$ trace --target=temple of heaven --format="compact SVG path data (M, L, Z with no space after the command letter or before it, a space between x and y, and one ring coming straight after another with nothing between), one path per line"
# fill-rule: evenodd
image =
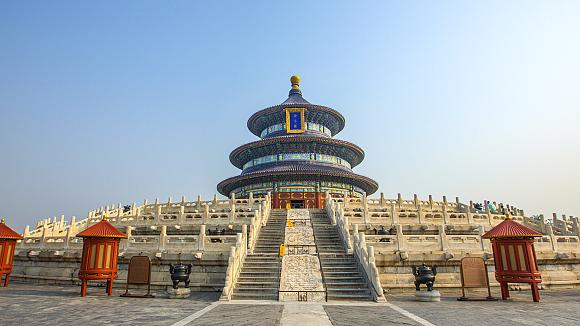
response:
M227 179L218 184L217 190L225 196L246 197L251 193L255 195L271 193L273 208L324 208L326 192L335 195L361 197L365 194L370 195L378 190L378 184L372 179L353 173L352 169L364 160L364 151L355 144L333 138L345 127L345 119L338 111L328 107L312 104L303 98L299 85L300 76L291 76L292 87L287 98L283 103L258 111L249 118L247 125L250 131L262 139L241 146L232 151L229 157L232 164L242 170L241 174Z

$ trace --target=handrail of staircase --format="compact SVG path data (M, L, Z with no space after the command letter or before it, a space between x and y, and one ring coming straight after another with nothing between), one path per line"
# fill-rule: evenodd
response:
M266 195L265 199L260 205L260 210L255 212L254 217L251 221L249 230L248 239L248 250L252 254L256 243L261 229L267 222L270 216L271 210L270 195Z
M375 301L380 302L386 301L380 281L378 269L376 266L374 255L374 246L367 246L364 232L358 232L358 225L354 224L353 227L354 249L354 257L359 261L359 266L363 266L363 271L373 290L373 296Z
M344 216L344 210L340 203L335 202L328 194L326 204L326 211L331 220L333 224L336 223L340 235L342 239L343 243L349 254L353 252L353 248L350 234L348 218Z
M236 244L234 248L234 246L230 247L230 255L228 259L228 267L226 273L225 283L220 300L225 300L230 301L233 293L233 290L239 276L244 261L247 253L248 247L248 236L247 225L243 224L242 227L242 233L237 233Z

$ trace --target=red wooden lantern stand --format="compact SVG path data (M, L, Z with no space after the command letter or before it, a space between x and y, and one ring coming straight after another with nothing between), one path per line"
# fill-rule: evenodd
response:
M4 287L7 287L9 282L9 276L12 272L13 260L14 252L17 241L24 238L19 234L7 226L5 224L4 218L2 218L0 222L0 287L3 276L4 276Z
M83 250L79 278L82 282L81 289L81 296L86 296L87 290L87 281L92 280L107 280L107 288L106 292L111 297L112 291L113 280L117 278L117 261L119 244L121 238L127 238L127 235L118 230L113 226L103 216L103 220L76 235L83 238Z
M502 297L503 301L509 298L509 292L508 283L529 283L531 286L533 301L540 302L540 296L537 284L541 283L541 275L538 269L534 247L534 237L540 237L543 235L536 231L512 220L508 217L502 222L483 235L483 238L487 238L491 239L494 257L496 279L500 284Z

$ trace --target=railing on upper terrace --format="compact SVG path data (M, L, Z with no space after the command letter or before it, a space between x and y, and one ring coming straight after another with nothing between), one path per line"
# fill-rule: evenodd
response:
M160 203L158 199L154 204L148 204L146 200L143 205L108 207L90 211L85 219L78 221L73 217L68 225L62 216L59 222L48 219L39 222L36 229L30 231L29 226L25 229L24 238L19 244L19 249L38 250L48 249L61 250L82 249L82 241L74 237L77 233L100 221L105 213L111 223L128 234L128 239L121 242L121 252L131 251L180 252L184 250L228 252L230 248L235 242L235 229L239 229L242 225L250 225L246 235L250 250L252 250L261 226L265 224L271 208L270 195L262 197L250 197L245 199L237 199L233 196L227 200L218 200L215 196L212 201L202 201L199 196L197 202L186 202L184 197L179 203L173 203L170 198L167 203ZM228 232L216 234L205 231L215 227L220 227ZM184 233L184 228L191 230Z
M358 200L349 198L346 203L344 199L335 202L336 198L331 198L327 203L327 212L339 230L346 244L352 241L355 252L357 243L363 234L366 245L374 247L374 251L378 254L398 254L401 260L407 260L410 253L423 253L440 254L443 260L449 260L458 255L471 254L481 254L490 257L492 250L489 240L480 237L490 228L504 219L505 215L491 214L494 222L490 224L488 217L479 222L474 216L481 214L470 213L467 206L460 204L448 206L433 202L433 207L448 207L439 211L427 211L423 209L414 209L415 201L384 200L381 206L381 200L367 200L367 205L363 205L364 199ZM563 257L580 252L580 238L577 232L577 219L569 218L564 220L566 224L566 231L562 225L558 231L554 231L553 223L546 223L538 218L530 218L522 216L513 216L514 219L544 233L544 237L536 239L536 250L548 254L552 253L559 257ZM419 213L432 216L438 214L441 221L437 223L424 219L419 223ZM390 217L394 215L400 215L396 224ZM459 220L463 219L467 220L468 215L472 216L471 223ZM451 206L457 207L465 212L451 209ZM444 223L444 212L448 217L448 222ZM392 206L398 207L392 215ZM569 235L560 235L565 231ZM427 205L428 201L420 203Z

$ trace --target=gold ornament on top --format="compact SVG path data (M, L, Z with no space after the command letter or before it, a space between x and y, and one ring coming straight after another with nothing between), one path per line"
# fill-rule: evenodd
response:
M301 77L297 75L293 75L295 76L291 76L290 81L291 81L292 89L299 89L299 85L300 83Z

